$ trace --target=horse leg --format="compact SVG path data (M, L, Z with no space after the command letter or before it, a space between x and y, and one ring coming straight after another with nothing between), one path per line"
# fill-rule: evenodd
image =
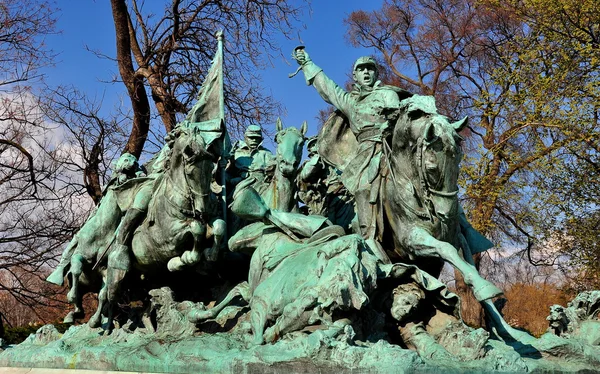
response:
M428 232L421 228L416 227L412 229L408 236L406 245L417 255L428 257L435 257L440 258L454 266L463 276L466 284L472 288L475 298L479 301L487 300L502 294L503 292L492 283L486 280L480 275L475 267L461 258L456 248L450 244L436 239Z
M492 330L497 336L504 339L515 340L525 344L529 344L537 340L534 337L523 331L518 330L512 327L504 320L492 301L490 300L485 300L481 302L486 314L487 320L489 324L488 328Z
M264 332L266 324L268 320L268 307L266 302L261 299L257 298L253 298L250 307L251 307L250 320L253 336L253 343L256 345L262 345L264 342Z
M68 313L65 317L63 321L63 323L70 324L74 323L76 319L84 318L85 314L82 303L83 296L84 292L77 292L76 300L75 301L73 306L74 306L73 310Z
M103 285L98 295L98 305L97 309L88 322L88 325L93 328L96 328L101 326L102 311L106 304L107 298L107 292L106 285Z
M107 303L108 310L107 314L108 322L107 330L111 330L113 326L113 318L114 306L117 299L120 286L131 266L131 262L129 252L129 248L124 245L116 244L108 257L107 276L106 282L107 296L106 294L108 305Z
M67 301L71 304L76 304L78 298L79 292L79 288L80 276L82 275L85 258L80 254L74 254L71 258L70 270L72 278L72 284L70 290L67 295Z
M533 342L535 338L524 332L512 328L503 318L490 299L503 293L494 284L481 277L474 266L462 259L455 248L450 244L436 240L427 232L420 228L414 228L409 237L408 243L410 247L415 249L422 255L442 258L458 269L462 274L465 280L465 283L471 287L477 300L480 301L492 326L489 326L499 337L516 340L526 344Z
M266 330L264 334L264 338L267 343L272 343L279 339L283 335L289 332L300 330L308 325L310 316L306 311L310 308L315 306L317 301L317 297L312 295L306 295L288 304L283 310L283 312L274 325Z
M224 236L226 233L226 224L224 220L220 219L215 219L209 229L207 234L213 237L213 247L206 249L204 253L206 258L208 262L213 262L217 260L220 248L221 248Z
M189 230L184 231L177 235L173 242L178 243L183 241L185 235L193 235L193 246L192 250L185 251L179 256L174 257L169 260L167 264L167 268L171 272L179 271L188 266L194 265L200 262L201 258L201 245L206 235L207 230L206 225L196 221L192 221L189 226Z
M218 314L236 298L240 297L247 303L249 303L251 296L249 287L248 282L242 282L234 287L220 303L216 305L212 308L208 310L192 309L188 314L188 320L193 323L197 323L205 320L212 319L216 318Z
M79 295L79 296L75 304L73 312L73 316L76 320L77 319L84 317L85 313L82 303L83 295Z
M63 323L68 324L72 324L76 321L74 320L84 317L84 312L82 304L83 293L81 292L77 292L76 300L75 301L73 305L73 310L69 311L67 315L64 318Z
M107 289L106 280L104 276L103 282L102 286L98 295L98 305L96 310L94 314L89 318L88 325L93 328L100 327L101 325L102 311L106 305L107 301Z

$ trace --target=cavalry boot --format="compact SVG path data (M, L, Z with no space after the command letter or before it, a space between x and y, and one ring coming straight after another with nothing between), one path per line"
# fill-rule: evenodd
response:
M360 226L360 232L361 236L365 239L371 239L375 237L375 231L376 227L375 222L374 211L375 205L370 203L369 196L370 198L370 190L368 189L366 190L357 190L355 194L356 212L358 218L358 222Z
M64 282L65 271L70 264L71 258L77 244L77 236L75 236L68 245L63 252L59 263L55 270L46 278L46 281L59 286L62 286Z
M146 212L135 208L130 208L126 213L121 222L117 231L116 244L125 245L129 242L133 233L140 223L142 222L146 215Z

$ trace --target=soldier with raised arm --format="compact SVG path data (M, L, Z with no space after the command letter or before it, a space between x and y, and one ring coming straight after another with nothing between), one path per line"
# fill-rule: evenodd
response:
M382 229L378 223L383 220L379 199L381 183L381 163L389 149L386 140L391 134L399 113L400 101L413 95L395 86L382 85L378 79L378 69L375 60L370 57L361 57L354 62L353 71L354 87L349 93L330 79L309 57L304 48L296 48L292 57L299 63L308 84L313 86L324 100L332 105L346 118L340 122L339 117L326 121L319 136L319 152L331 163L343 171L340 178L345 187L354 197L356 204L356 211L362 236L366 239L374 239L381 240ZM471 253L464 256L472 262L471 255L490 249L494 245L473 228L467 220L461 207L459 205L459 220L462 234ZM353 135L349 137L344 133L346 124Z
M382 213L377 206L381 184L380 167L384 150L384 141L391 133L392 128L399 114L400 100L412 94L396 87L382 85L378 79L378 70L375 60L370 57L361 57L355 63L353 69L354 86L351 92L346 91L334 82L316 65L312 61L304 49L296 49L293 56L301 66L308 84L314 86L322 98L341 112L348 120L350 129L356 139L356 149L347 149L349 157L341 175L341 180L350 193L354 195L361 235L368 240L381 235L377 227L377 215ZM326 144L330 146L354 148L349 144Z

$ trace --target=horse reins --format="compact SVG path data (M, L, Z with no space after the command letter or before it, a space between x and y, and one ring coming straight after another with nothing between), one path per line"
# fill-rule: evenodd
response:
M197 212L195 208L195 197L198 196L203 198L209 196L211 193L200 193L193 190L191 186L186 172L183 169L184 179L187 187L187 191L180 189L177 185L173 180L170 174L167 174L167 177L171 183L174 189L185 197L187 195L189 198L191 208L190 210L182 208L175 204L170 198L166 198L167 202L173 207L186 216L189 216L195 218L198 213L199 215L199 220L204 221L203 212Z
M427 180L426 173L426 167L423 158L425 152L437 139L432 142L427 142L421 136L417 141L417 147L419 151L416 154L416 161L420 186L425 196L422 196L417 192L410 178L405 175L402 176L412 185L419 198L427 209L427 213L418 211L401 198L399 200L402 205L413 214L423 219L433 220L434 215L439 219L443 221L436 212L435 205L430 195L434 195L446 198L455 198L458 194L459 190L447 192L436 189L442 180L441 177L434 189ZM388 142L384 140L384 152L393 181L396 185L398 184L394 174L393 168L391 168L391 159L389 155L391 152ZM445 157L442 170L446 170L447 160Z

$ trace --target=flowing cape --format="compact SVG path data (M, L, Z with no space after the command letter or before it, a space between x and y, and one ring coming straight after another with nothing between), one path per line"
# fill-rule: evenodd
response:
M324 123L319 132L317 142L318 152L324 161L343 172L350 161L355 158L358 147L358 142L350 127L349 121L345 115L337 109Z

